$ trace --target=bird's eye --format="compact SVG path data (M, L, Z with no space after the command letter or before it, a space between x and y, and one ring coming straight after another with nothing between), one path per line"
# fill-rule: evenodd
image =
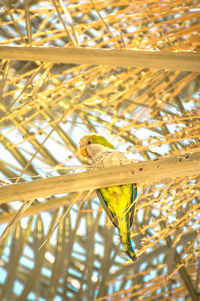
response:
M87 144L91 144L93 142L89 140L87 143Z

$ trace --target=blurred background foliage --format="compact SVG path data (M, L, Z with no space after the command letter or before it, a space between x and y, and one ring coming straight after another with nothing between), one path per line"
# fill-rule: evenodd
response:
M52 196L46 199L41 198L30 200L31 205L23 212L23 218L17 218L10 224L24 200L0 204L1 233L9 223L11 231L0 242L0 300L7 300L149 300L198 300L200 291L200 177L186 177L181 178L171 179L165 182L140 186L136 213L131 233L133 242L139 258L136 264L128 261L118 240L117 232L108 222L95 194L81 195L76 193ZM128 157L135 160L146 160L200 150L200 78L198 73L141 68L61 64L48 63L44 61L0 61L0 178L2 186L80 171L85 165L78 152L78 141L86 133L97 132L107 136L119 150L126 152ZM193 0L139 0L134 1L124 0L72 0L68 1L56 0L20 0L2 0L0 11L0 45L10 45L58 47L77 47L150 50L155 51L200 51L200 2ZM45 239L51 237L41 249ZM58 219L63 216L57 228Z

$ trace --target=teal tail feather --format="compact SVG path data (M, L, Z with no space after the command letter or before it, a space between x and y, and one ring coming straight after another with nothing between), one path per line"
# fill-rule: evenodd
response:
M119 232L121 240L121 241L124 246L125 251L129 258L130 258L134 263L137 259L136 253L131 243L130 236L130 232L128 229L128 232L124 233L120 233L120 230Z
M131 241L129 241L127 242L128 246L128 249L126 249L126 253L133 262L136 262L137 261L137 257L135 251L132 246Z

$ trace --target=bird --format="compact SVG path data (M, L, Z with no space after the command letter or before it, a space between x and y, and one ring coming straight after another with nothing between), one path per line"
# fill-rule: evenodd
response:
M133 184L126 184L102 188L96 190L97 195L108 217L114 225L118 230L121 242L128 257L134 262L137 260L137 256L132 244L130 237L130 227L132 226L135 208L135 200L137 196L137 186L134 182ZM123 152L117 151L111 143L103 136L95 133L91 133L86 135L81 138L79 143L81 155L89 160L90 168L94 169L111 167L114 166L118 166L126 164L130 164L132 161L127 158Z

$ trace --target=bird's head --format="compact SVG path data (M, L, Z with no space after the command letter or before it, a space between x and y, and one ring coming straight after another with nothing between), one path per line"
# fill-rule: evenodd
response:
M103 136L96 134L88 134L81 138L80 143L79 141L80 147L80 151L82 155L83 156L89 159L91 159L100 152L101 152L107 149L114 149L114 146Z

